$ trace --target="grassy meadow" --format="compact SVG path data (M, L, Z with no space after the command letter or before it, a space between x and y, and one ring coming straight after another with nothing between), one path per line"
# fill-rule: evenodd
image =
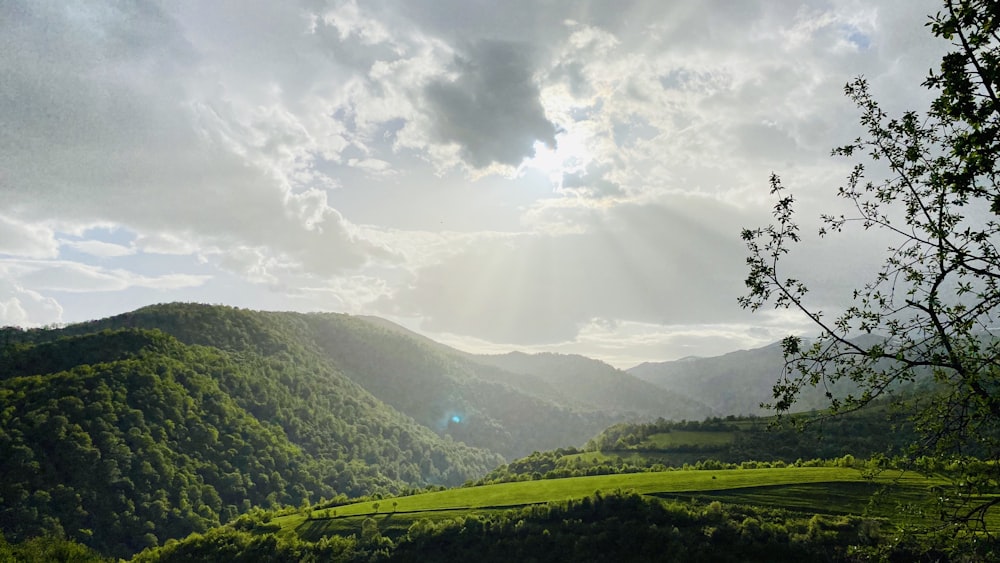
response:
M275 518L272 523L285 531L313 541L325 535L344 535L357 532L365 518L375 518L386 535L403 532L413 523L422 519L436 520L521 506L583 498L600 491L631 490L639 494L683 500L696 499L758 505L812 513L845 514L863 514L871 506L871 515L892 518L900 513L900 506L916 506L927 499L929 487L944 482L912 472L888 472L875 479L866 479L858 469L842 467L790 467L780 468L679 471L621 474L514 482L453 489L313 510L309 513L296 513ZM882 500L872 504L873 495Z

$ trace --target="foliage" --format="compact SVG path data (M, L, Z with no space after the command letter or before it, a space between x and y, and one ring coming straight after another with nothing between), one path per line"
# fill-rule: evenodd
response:
M352 382L389 406L443 437L495 452L509 458L528 453L534 449L547 449L581 442L622 416L605 411L577 409L561 398L563 392L553 389L555 395L540 397L496 368L484 365L472 358L407 332L385 321L334 313L306 314L252 311L192 304L168 304L151 306L108 319L67 327L62 333L76 334L109 328L131 327L163 330L186 344L204 345L240 355L249 353L324 370L323 376L341 386Z
M713 412L710 408L694 399L687 393L677 391L674 385L656 385L600 361L577 355L548 353L526 354L517 352L500 355L476 356L476 361L502 368L498 374L511 373L528 376L516 381L508 375L507 380L522 388L524 379L553 388L563 400L586 408L624 415L625 420L646 419L661 416L677 420L703 417Z
M743 231L749 251L748 294L739 301L753 311L770 304L803 312L822 332L811 344L796 336L783 340L788 372L774 387L775 409L787 412L803 389L846 380L859 385L859 392L842 399L830 396L832 412L849 412L891 393L900 384L931 374L939 393L918 405L913 419L920 436L915 452L952 456L973 453L996 462L1000 460L1000 340L992 335L1000 309L1000 221L997 156L1000 151L1000 40L1000 10L995 2L983 0L947 0L928 25L933 35L951 42L952 49L923 84L938 95L925 116L912 111L892 119L873 97L865 80L859 77L844 89L860 111L865 135L834 151L835 155L861 158L838 193L853 211L822 216L821 237L857 227L891 241L882 266L872 279L854 291L853 301L832 319L810 305L805 282L784 275L787 254L802 239L794 215L794 198L774 175L770 182L776 201L773 226ZM949 515L949 519L984 526L983 513L1000 500L995 494L1000 465L995 462L989 479L961 479L957 493L975 501ZM883 179L870 179L865 161L888 171ZM858 333L872 337L850 338Z
M886 521L846 515L815 514L713 502L666 501L620 490L589 494L573 499L502 510L454 513L428 512L413 516L390 514L361 516L354 531L307 540L292 534L255 534L224 528L149 550L135 558L141 563L184 561L288 561L311 560L356 561L756 561L865 561L873 559L959 561L966 557L983 560L997 549L992 543L967 544L963 553L952 553L938 541L907 536L899 542Z
M29 539L23 542L12 545L6 542L4 536L0 533L0 563L45 563L49 562L84 563L110 563L110 559L105 558L95 551L81 544L56 536L42 536Z
M673 467L698 467L710 461L729 465L791 463L804 459L833 459L848 455L864 459L880 453L902 454L916 436L903 413L882 405L875 406L832 418L812 413L802 413L788 417L779 425L773 418L745 417L708 418L703 421L657 421L642 423L622 423L611 426L589 441L583 452L560 450L533 454L500 467L483 478L481 482L605 474L622 472L657 471Z
M596 490L611 491L618 489L630 489L642 494L680 494L751 487L800 485L812 483L874 482L904 487L914 487L928 497L932 494L927 487L943 484L944 480L925 477L913 472L907 472L868 478L859 468L847 467L835 461L811 463L804 462L797 467L744 469L738 467L725 467L718 462L704 464L702 471L676 471L629 473L596 476L512 482L451 489L395 498L397 504L395 514L460 509L507 507L586 497ZM376 511L368 500L337 507L337 518L376 515ZM290 514L272 519L284 529L294 529L306 518L301 514Z
M256 506L296 505L344 494L352 496L440 484L458 484L482 474L502 460L498 455L443 439L381 403L297 341L292 330L296 317L259 315L228 308L180 305L151 308L148 318L123 317L111 322L77 325L60 331L0 329L0 463L0 531L16 542L41 534L62 535L115 556L124 556L167 539L205 531ZM185 344L161 331L133 327L152 323L186 337L197 335L203 345Z
M537 396L501 375L497 369L484 366L473 359L437 345L429 346L422 340L364 319L345 315L315 314L305 317L318 348L344 373L384 402L412 417L419 423L467 444L492 450L508 458L527 453L534 449L547 449L580 442L615 419L610 413L578 409L567 403L560 392L544 397Z

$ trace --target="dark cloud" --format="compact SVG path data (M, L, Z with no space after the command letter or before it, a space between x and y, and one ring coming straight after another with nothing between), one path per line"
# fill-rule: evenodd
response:
M454 65L458 76L452 81L440 80L430 83L423 92L437 140L446 143L457 143L461 148L463 158L474 167L480 168L495 163L517 166L523 159L534 155L533 144L539 140L554 148L556 127L546 117L539 98L540 90L534 79L526 46L512 43L487 40L478 43L456 58Z

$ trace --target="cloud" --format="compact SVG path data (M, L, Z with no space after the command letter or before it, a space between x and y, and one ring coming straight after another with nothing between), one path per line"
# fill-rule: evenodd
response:
M68 241L60 241L60 245L72 248L76 250L96 257L103 258L119 257L131 255L135 253L135 248L107 242L92 240Z
M19 287L31 287L33 292L61 292L80 293L120 291L134 287L167 290L195 287L204 284L210 277L203 275L181 274L169 274L157 276L149 276L121 269L111 269L74 262L58 260L0 260L0 279L5 279Z
M0 277L0 326L12 326L29 327L53 324L62 322L63 308L54 298L44 296L36 291L27 289L8 280Z
M598 198L625 195L620 185L604 177L610 170L610 166L602 166L592 161L584 170L563 173L561 184L562 190L578 193L585 196Z
M349 222L326 203L324 178L313 172L315 154L335 154L344 146L335 122L306 86L285 79L296 52L273 51L257 60L226 66L240 45L252 50L257 38L239 34L230 23L212 31L195 26L183 9L169 14L157 8L83 3L75 6L16 1L4 4L5 35L0 65L7 94L0 99L0 194L23 222L47 220L124 225L139 234L183 238L203 246L247 245L262 248L276 259L287 259L306 270L332 272L356 267L371 259L385 259L392 253L359 239ZM283 37L279 44L303 43L307 21L293 10L273 14L268 30ZM215 50L221 37L229 37L236 43L222 51ZM321 72L325 63L315 62L306 74ZM206 21L225 16L206 8ZM44 255L44 246L34 245L31 256ZM282 79L277 90L266 79ZM11 229L9 219L0 228Z
M467 250L417 271L414 283L378 304L385 314L425 318L424 330L469 335L498 342L519 343L555 342L572 339L591 318L611 318L669 325L732 321L735 301L742 288L742 254L737 233L729 228L741 221L738 210L711 200L693 202L679 197L668 205L620 205L607 210L591 210L588 227L577 234L518 235L482 241Z
M133 241L133 247L142 252L150 254L177 255L188 255L195 254L199 248L197 244L193 241L180 236L168 233L157 233L153 232L140 235Z
M31 258L55 258L58 254L58 243L51 228L38 224L28 224L0 215L0 254L7 254L20 257Z
M923 25L934 4L924 1L803 0L793 7L763 0L668 3L650 0L556 2L463 0L294 1L128 3L0 1L0 77L0 254L0 298L7 318L72 319L160 296L282 308L330 309L398 315L423 327L461 338L585 352L583 345L623 359L631 348L670 357L708 349L710 339L735 344L756 325L755 337L803 327L793 319L777 316L746 317L735 304L745 272L738 228L768 222L767 177L776 170L801 197L803 219L826 210L848 164L828 159L830 148L857 136L856 111L841 95L844 81L864 73L890 110L920 108L929 95L916 86L944 47L928 39ZM814 296L826 307L858 279L840 264L869 263L880 247L849 239L814 248L789 264L819 281ZM130 238L89 236L86 227L97 224L126 231Z
M540 141L551 147L555 146L556 126L549 121L539 100L540 91L535 81L527 46L503 41L484 40L474 44L455 58L453 71L456 76L449 80L436 80L427 85L424 94L436 140L443 143L458 143L463 159L476 168L482 168L494 163L516 166L524 159L534 155L533 143Z

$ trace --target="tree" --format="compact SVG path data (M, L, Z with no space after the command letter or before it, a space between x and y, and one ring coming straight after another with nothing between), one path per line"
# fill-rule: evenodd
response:
M845 93L859 108L865 135L833 151L834 155L859 158L837 195L849 204L850 214L821 216L821 238L854 228L892 240L879 270L853 293L853 300L834 315L826 316L810 302L806 282L785 275L788 253L802 240L793 210L795 199L776 174L771 176L775 224L742 232L748 251L748 293L739 300L743 307L754 311L766 306L796 309L808 317L821 333L814 341L791 336L782 341L787 369L774 387L774 407L780 414L791 409L801 389L851 380L859 391L844 398L829 394L832 414L856 410L886 396L901 401L898 391L905 384L926 383L934 394L906 398L922 440L914 446L914 456L925 453L948 457L964 473L955 483L961 489L946 506L948 523L961 522L986 531L985 515L1000 499L992 495L1000 478L1000 354L1000 340L994 336L1000 314L1000 194L997 162L1000 152L1000 4L990 0L945 0L943 8L927 23L932 35L950 42L951 48L923 84L937 95L927 112L890 117L874 98L865 79L859 77L845 86ZM883 177L871 178L865 163L874 163L888 171ZM969 453L994 464L969 461Z

